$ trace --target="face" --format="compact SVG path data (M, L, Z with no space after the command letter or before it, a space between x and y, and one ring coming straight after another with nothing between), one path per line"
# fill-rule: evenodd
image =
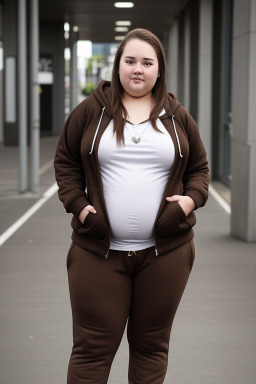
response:
M155 50L150 44L138 39L134 39L127 42L120 60L119 67L119 78L125 93L133 97L142 97L148 95L152 90L159 76L159 68L157 56Z

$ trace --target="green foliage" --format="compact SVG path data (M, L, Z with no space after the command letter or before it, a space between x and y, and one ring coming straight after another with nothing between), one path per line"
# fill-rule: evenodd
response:
M94 55L89 59L87 69L87 73L88 75L92 75L92 71L93 61L97 60L95 61L99 62L102 61L104 57L104 55Z
M82 89L82 94L87 96L93 93L95 90L97 86L95 83L91 83L89 82L85 85L87 86Z

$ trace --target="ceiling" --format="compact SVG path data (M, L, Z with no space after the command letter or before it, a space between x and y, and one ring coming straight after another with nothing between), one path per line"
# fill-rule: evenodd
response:
M115 25L115 21L122 20L130 20L132 23L130 29L141 27L148 29L157 35L160 39L164 39L164 34L171 22L181 9L183 9L188 0L133 0L135 7L128 9L120 9L114 7L114 1L106 0L96 0L92 1L84 0L40 0L39 6L40 21L49 22L69 22L71 27L75 25L79 27L79 40L90 40L94 42L113 42L116 35L122 35L122 33L118 33L114 31Z

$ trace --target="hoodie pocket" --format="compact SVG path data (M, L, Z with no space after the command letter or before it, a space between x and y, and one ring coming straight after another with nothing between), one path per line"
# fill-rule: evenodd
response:
M85 235L95 237L99 239L105 239L108 233L108 229L106 221L104 217L98 210L96 214L90 213L87 215L85 219L83 225L77 216L73 216L71 223L72 228L78 233L82 235Z
M156 233L159 238L171 237L171 236L179 234L188 230L194 226L196 222L195 214L193 211L187 216L186 216L179 203L177 201L173 202L167 203L160 216L157 222L156 227Z

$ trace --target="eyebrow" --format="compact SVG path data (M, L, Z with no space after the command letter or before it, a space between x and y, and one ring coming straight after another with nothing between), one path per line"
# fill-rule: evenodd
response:
M143 58L143 60L147 60L154 61L152 58ZM125 58L135 59L135 57L129 56L125 56Z

